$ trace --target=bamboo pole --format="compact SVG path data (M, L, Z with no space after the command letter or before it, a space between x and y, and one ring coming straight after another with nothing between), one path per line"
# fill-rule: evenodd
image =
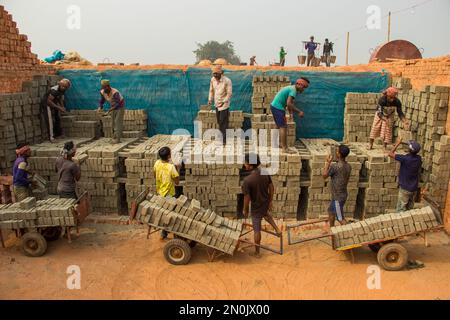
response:
M388 33L387 42L390 42L391 34L391 12L389 12L388 19Z
M346 64L348 67L349 62L348 64L349 48L349 40L350 34L351 33L347 32L347 37L346 52Z

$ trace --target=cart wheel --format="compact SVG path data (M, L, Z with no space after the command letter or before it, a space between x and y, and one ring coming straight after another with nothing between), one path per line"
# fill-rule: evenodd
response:
M183 265L188 264L191 258L191 249L189 245L186 241L179 239L171 239L164 247L164 255L167 261L172 264L177 265Z
M47 248L47 242L43 236L40 233L36 232L27 232L22 238L22 250L26 256L37 257L41 256L46 252Z
M380 266L384 269L388 271L397 271L401 270L406 266L408 259L408 253L406 249L401 245L397 243L389 243L382 246L378 252L377 257L378 262Z
M369 244L368 246L373 252L378 253L380 249L383 246L379 243L375 243L373 244Z
M62 233L62 228L60 227L47 227L42 230L41 233L46 240L49 241L54 241L59 239Z

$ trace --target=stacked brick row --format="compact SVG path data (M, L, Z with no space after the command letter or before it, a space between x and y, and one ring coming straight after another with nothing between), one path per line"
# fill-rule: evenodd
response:
M11 229L15 229L35 227L60 226L76 226L76 221L74 213L74 208L76 204L74 199L66 199L48 198L50 199L36 201L35 197L29 197L21 201L11 204L0 205L0 228Z
M137 219L142 222L174 233L183 237L203 244L229 254L233 254L238 244L242 228L242 222L225 218L218 215L212 210L202 208L199 201L194 199L189 201L187 197L182 196L177 199L169 199L159 196L150 194L139 206L137 214Z
M297 145L303 155L307 150L307 156L301 156L307 160L305 167L308 173L308 177L307 214L307 219L313 219L328 215L328 210L331 200L330 179L325 180L323 177L323 169L329 155L333 155L335 161L337 161L336 156L336 148L338 144L334 140L326 139L301 139L301 144ZM362 164L355 153L351 152L346 160L352 168L350 178L347 186L348 196L344 209L344 216L353 217L356 209L358 190L359 176Z
M428 185L429 187L429 193L432 198L440 204L441 208L445 208L446 199L448 188L448 182L450 175L450 135L444 135L440 137L440 142L436 142L434 148L432 171Z
M425 208L411 210L399 213L385 214L358 222L331 228L335 248L341 248L372 241L393 238L433 228L439 225L435 215L430 207L423 207Z
M381 94L375 93L347 93L345 100L344 121L344 141L349 142L368 142L378 100L381 96Z
M252 127L255 131L256 137L252 137L252 140L258 141L258 145L263 146L279 146L279 134L275 123L273 119L273 115L269 114L253 114L252 117ZM288 146L294 146L296 139L296 125L293 119L289 116L287 116L287 122L288 126L287 133L287 142Z
M101 137L101 127L99 121L91 120L79 120L77 115L63 115L61 118L61 125L64 131L64 135L67 137L90 138L92 139Z
M158 158L158 151L163 147L168 147L171 149L173 163L181 163L181 153L185 143L189 140L188 136L155 135L139 144L124 151L126 154L125 165L127 176L125 188L126 188L128 206L130 207L133 199L135 199L142 191L147 190L153 193L156 193L156 183L153 172L154 165Z
M148 117L145 109L131 110L126 109L124 114L123 127L123 134L124 138L137 138L147 136L147 129ZM103 116L101 119L102 123L103 131L105 137L113 138L113 125L111 116Z
M204 132L209 129L220 129L217 122L216 111L212 111L209 106L201 106L195 121L201 122L197 124L199 131L200 137L203 137ZM243 125L244 120L244 116L242 111L230 111L230 113L228 129L241 129Z

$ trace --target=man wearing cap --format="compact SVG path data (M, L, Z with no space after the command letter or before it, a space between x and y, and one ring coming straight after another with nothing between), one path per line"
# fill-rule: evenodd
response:
M216 109L216 116L219 129L222 134L223 141L223 145L227 144L226 143L226 131L228 127L229 121L229 115L230 100L232 96L232 84L231 80L227 77L223 75L223 71L221 65L215 65L212 69L213 77L211 78L210 85L208 101L208 105L211 106L213 101Z
M400 137L394 147L389 154L389 157L400 162L400 167L398 180L399 186L399 192L396 212L400 212L413 209L414 205L414 201L418 188L421 167L422 165L422 158L418 154L421 148L420 144L415 141L409 141L408 144L409 153L405 155L395 154L398 147L402 142Z
M23 200L31 195L31 191L30 184L31 186L30 176L30 172L27 160L31 155L31 150L28 144L18 144L16 151L16 159L14 163L13 170L13 192L15 197L15 201L18 202Z
M103 109L104 103L107 102L110 104L110 110L106 113L111 115L113 128L113 136L112 143L120 143L121 141L123 130L123 121L125 109L125 101L123 97L120 92L116 89L111 87L109 80L103 79L105 80L101 80L101 89L100 94L101 96L98 109L100 113Z
M49 136L49 140L52 142L58 137L62 135L61 121L60 117L60 113L65 113L66 111L64 101L64 95L66 91L71 87L71 82L67 79L62 79L57 85L50 88L44 96L41 102L41 113L47 127Z
M295 111L300 117L304 117L304 112L299 109L295 106L295 100L298 94L302 93L309 85L310 81L306 78L302 77L296 81L295 85L287 86L281 89L277 94L271 104L271 110L275 123L277 127L280 131L280 145L284 152L288 152L287 139L287 130L286 109L291 114L292 118Z
M374 140L379 137L383 140L383 142L386 149L387 145L392 143L392 137L394 122L394 116L395 112L396 112L407 130L409 129L409 122L406 118L402 110L402 106L401 102L397 97L398 93L398 89L394 87L389 87L383 94L383 96L379 99L374 119L371 130L370 135L369 149L373 149Z

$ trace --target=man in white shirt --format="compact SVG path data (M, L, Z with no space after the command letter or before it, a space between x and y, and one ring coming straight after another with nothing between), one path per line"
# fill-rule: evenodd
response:
M229 111L230 101L232 94L232 83L230 79L223 75L223 71L221 65L215 65L212 69L213 76L210 82L209 96L208 101L208 105L211 106L213 102L216 108L216 114L218 125L223 137L223 144L226 145L226 129L228 128L229 118Z

